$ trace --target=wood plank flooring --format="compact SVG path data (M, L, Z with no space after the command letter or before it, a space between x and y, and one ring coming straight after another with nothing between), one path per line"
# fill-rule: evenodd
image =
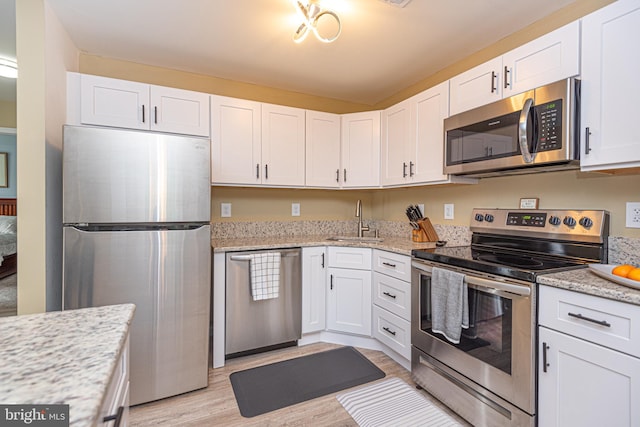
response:
M223 368L209 369L209 386L205 389L199 390L158 401L132 407L129 414L129 424L134 427L157 426L315 426L358 426L335 398L337 393L332 394L251 418L242 418L237 405L229 378L230 373L331 349L340 346L326 343L318 343L300 347L294 347L228 360ZM360 352L385 372L386 377L399 377L410 385L414 385L410 378L410 373L382 352L357 348ZM434 398L430 398L432 402L464 424L465 423Z

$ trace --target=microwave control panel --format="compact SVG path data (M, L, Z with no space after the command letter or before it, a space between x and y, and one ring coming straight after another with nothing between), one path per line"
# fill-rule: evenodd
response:
M537 148L538 152L554 150L562 148L562 106L563 100L559 99L554 101L545 103L535 107L537 118L538 137Z

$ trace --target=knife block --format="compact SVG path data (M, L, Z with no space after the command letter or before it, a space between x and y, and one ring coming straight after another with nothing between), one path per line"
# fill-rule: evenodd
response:
M425 217L417 222L420 228L419 230L412 230L412 241L417 242L435 242L439 240L438 236L429 219Z

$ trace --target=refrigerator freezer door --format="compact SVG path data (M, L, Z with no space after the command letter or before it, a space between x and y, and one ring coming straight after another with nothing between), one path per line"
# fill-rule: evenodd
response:
M63 224L106 224L176 222L210 222L210 142L206 139L137 131L70 126L64 126L63 174Z
M136 310L130 331L131 354L130 359L131 405L139 404L208 386L208 356L211 252L210 245L210 226L206 225L194 230L88 232L69 227L64 227L63 309L71 309L134 302Z

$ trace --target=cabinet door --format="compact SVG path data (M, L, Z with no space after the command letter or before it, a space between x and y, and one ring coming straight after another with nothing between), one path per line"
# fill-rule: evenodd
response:
M450 79L450 114L454 115L501 99L502 95L502 85L500 84L502 77L502 57L499 57L478 66L477 66Z
M208 94L172 88L156 86L151 86L150 96L151 108L151 129L157 131L202 136L210 136L209 115L209 100L210 96Z
M578 75L580 64L580 24L578 20L536 39L503 55L503 64L501 84L503 89L503 97L510 96L570 77Z
M371 336L371 271L328 268L329 284L327 298L327 329L340 332Z
M633 40L640 40L640 3L636 0L619 0L583 18L582 45L582 70L581 167L583 171L632 167L640 167L640 129L637 125L638 115L637 101L640 97L640 85L637 80L640 75L640 56L631 52L629 43Z
M304 186L305 180L305 111L301 109L270 104L262 104L262 159L263 163L262 172L262 183L267 185L280 186Z
M260 171L261 161L261 104L257 102L220 96L211 95L211 142L212 168L211 175L213 184L261 184L261 175Z
M305 171L306 175L306 187L338 188L340 184L340 147L341 143L340 138L340 115L336 114L306 110L306 150L305 148L306 163Z
M343 188L380 187L380 111L367 112L346 114L342 116L342 144L341 151Z
M560 426L564 427L613 426L640 426L640 406L636 403L640 402L640 359L635 358L540 326L539 331L539 342L541 347L539 357L538 424L545 427ZM546 372L544 364L546 358Z
M84 124L148 130L150 126L149 95L149 85L140 83L89 75L81 75L81 95L80 120Z
M444 119L448 117L449 109L449 82L444 82L419 94L412 98L414 106L413 111L415 115L412 121L415 135L410 160L414 165L410 169L410 177L413 183L428 183L448 180L447 175L443 173L444 161Z
M326 264L325 247L306 247L302 249L302 334L324 330L326 326Z
M411 104L410 100L406 100L383 111L381 115L381 177L382 185L392 185L405 184L410 179L410 173L414 166L415 158L411 157L411 152L410 147L415 146L413 139L411 123Z

